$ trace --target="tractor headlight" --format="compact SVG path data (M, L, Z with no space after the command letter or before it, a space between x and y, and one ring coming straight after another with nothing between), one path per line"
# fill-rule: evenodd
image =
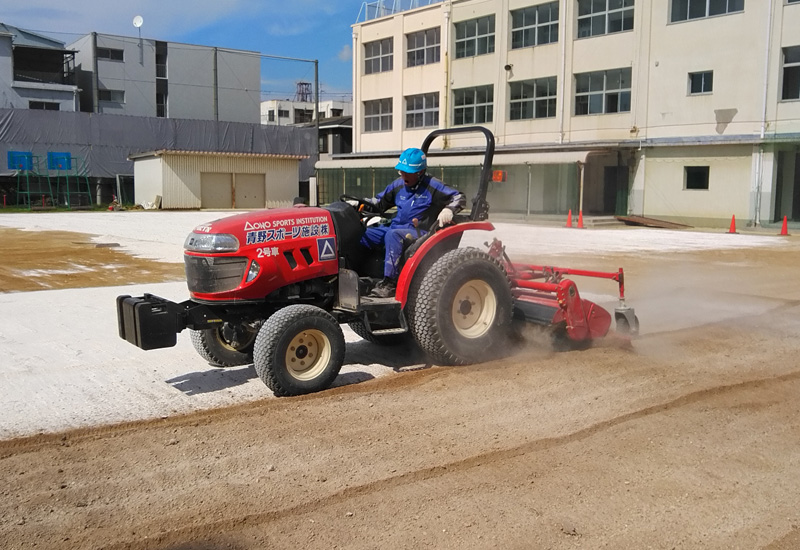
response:
M238 240L235 236L228 234L218 234L196 233L192 232L185 240L184 247L187 251L198 252L236 252L239 248L239 244Z
M255 260L251 260L250 267L246 279L248 283L252 281L257 277L260 270L260 266Z

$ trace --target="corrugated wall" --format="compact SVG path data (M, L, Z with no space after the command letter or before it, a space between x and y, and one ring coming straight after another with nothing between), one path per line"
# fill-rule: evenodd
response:
M299 194L299 160L250 157L235 157L168 154L163 157L163 192L162 209L196 209L201 207L201 173L250 174L264 174L266 181L266 207L290 206L293 198Z

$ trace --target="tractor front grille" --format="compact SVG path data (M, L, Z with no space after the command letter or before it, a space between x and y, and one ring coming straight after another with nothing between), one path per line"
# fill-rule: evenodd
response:
M185 270L188 287L191 292L204 293L214 293L228 291L234 289L242 282L247 264L247 257L229 257L197 256L185 255Z

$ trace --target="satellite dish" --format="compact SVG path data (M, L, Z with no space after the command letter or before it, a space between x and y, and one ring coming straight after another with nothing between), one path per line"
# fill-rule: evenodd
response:
M143 23L143 19L141 15L136 15L133 19L133 26L137 28L141 27Z

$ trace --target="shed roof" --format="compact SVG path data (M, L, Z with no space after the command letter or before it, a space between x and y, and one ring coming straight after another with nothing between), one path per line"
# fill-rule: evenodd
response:
M207 151L199 151L169 150L164 149L155 151L133 154L128 156L128 160L135 160L145 158L168 156L206 156L221 157L244 158L257 158L286 160L303 160L310 157L307 155L299 155L281 154L259 153L231 152Z

